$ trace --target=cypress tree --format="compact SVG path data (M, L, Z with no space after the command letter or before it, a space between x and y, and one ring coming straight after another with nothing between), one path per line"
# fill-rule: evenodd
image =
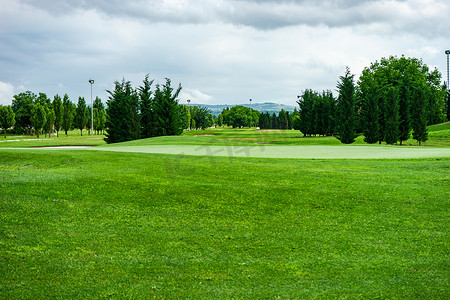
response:
M314 130L314 124L315 118L314 109L314 105L316 94L313 90L307 89L303 93L299 98L297 102L299 106L299 114L300 118L299 123L300 130L304 136L309 135L310 137Z
M115 82L115 88L113 92L107 91L110 95L107 103L108 105L106 123L107 130L105 141L108 143L114 143L132 140L140 138L139 106L139 98L135 90L131 87L131 83L123 79L122 82Z
M356 137L356 117L355 96L354 75L350 74L350 70L347 66L346 70L345 75L340 77L340 81L337 86L339 93L337 105L337 118L336 116L337 124L337 138L343 143L348 144L353 143Z
M388 144L392 144L396 143L399 139L399 94L397 88L393 87L394 86L390 86L385 89L384 101L385 105L384 117L385 123L384 141Z
M379 104L380 92L374 77L370 70L366 68L363 72L359 82L358 95L360 99L360 121L362 128L364 136L364 142L372 144L378 142L380 138L380 125L379 127L380 111Z
M418 141L420 145L428 139L427 124L427 115L426 111L427 107L427 103L424 91L425 90L418 85L418 87L415 91L415 95L416 95L414 104L412 108L412 124L413 134L412 133L413 139Z
M178 100L179 93L181 92L181 83L175 91L171 86L171 82L170 79L166 78L166 82L161 89L159 85L157 85L154 98L154 103L155 113L157 117L157 123L158 131L159 135L178 135L182 133L183 129L183 124L181 116L182 112L181 106L179 105Z
M153 110L153 100L152 96L151 85L153 84L153 80L149 81L147 73L143 82L143 85L139 87L140 106L141 114L142 136L143 138L147 138L155 136L155 118Z

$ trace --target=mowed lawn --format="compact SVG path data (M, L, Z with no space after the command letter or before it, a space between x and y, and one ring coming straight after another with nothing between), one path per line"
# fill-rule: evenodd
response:
M0 149L0 298L159 298L163 299L334 298L354 298L441 299L449 297L449 236L450 158L441 158L392 160L323 160L192 156L71 150L16 150Z

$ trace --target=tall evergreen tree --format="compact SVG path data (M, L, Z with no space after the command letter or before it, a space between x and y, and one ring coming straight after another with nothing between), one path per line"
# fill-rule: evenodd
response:
M345 75L340 77L340 81L337 86L339 93L337 105L337 114L336 118L337 122L337 137L342 143L349 144L354 142L356 137L356 118L355 95L354 75L350 74L350 70L347 66L346 70Z
M397 88L393 86L390 86L385 89L384 98L385 107L384 114L385 126L384 141L388 144L392 144L396 143L399 139L399 93Z
M315 119L314 106L315 100L317 97L317 93L312 90L308 89L303 92L303 94L299 98L297 102L299 106L299 114L300 118L299 123L300 130L304 136L313 134L315 125L314 126Z
M420 145L428 139L427 124L427 115L426 111L428 102L425 98L424 89L418 84L415 92L416 96L416 100L413 106L412 111L412 120L413 138L418 141Z
M181 116L182 112L181 106L179 104L178 96L182 89L181 84L175 91L171 86L171 80L166 77L166 82L163 86L157 85L154 97L154 105L155 113L157 117L157 126L159 135L180 135L183 131L183 124Z
M75 120L75 127L81 131L81 136L83 135L82 132L85 128L89 118L88 114L89 114L84 97L79 97L76 109Z
M114 91L107 91L110 95L107 103L108 105L106 123L106 136L105 141L108 143L114 143L132 140L139 139L141 130L139 117L139 97L136 91L132 87L130 82L124 79L120 82L116 81Z
M151 87L153 83L153 80L149 80L149 76L148 73L143 81L143 85L138 88L139 92L140 102L141 117L142 133L141 133L143 138L147 138L155 136L155 132L156 120L154 113L153 102Z
M377 83L373 75L367 67L363 71L359 81L358 90L358 96L360 100L361 107L360 112L360 122L364 136L364 142L372 144L378 142L380 139L380 128L379 124L380 116L380 112L379 101L381 96L378 88Z

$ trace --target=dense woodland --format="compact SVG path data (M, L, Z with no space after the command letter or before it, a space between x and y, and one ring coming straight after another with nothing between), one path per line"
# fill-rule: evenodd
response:
M359 134L363 134L365 143L374 143L401 144L412 136L420 143L427 140L427 125L439 123L450 118L449 92L446 87L441 85L441 74L436 70L431 70L420 59L403 57L382 58L363 70L362 74L356 82L348 67L337 83L337 97L329 90L320 92L306 88L298 98L299 109L291 113L282 109L278 114L258 111L246 106L225 107L216 118L205 106L188 106L180 104L178 97L182 88L180 83L177 88L171 87L171 80L166 77L165 84L157 84L152 91L153 81L146 75L140 87L134 88L129 81L114 82L114 90L108 91L109 97L105 105L97 96L93 104L93 113L83 97L79 97L75 105L66 93L62 98L56 94L52 100L43 93L35 94L29 91L14 95L11 106L0 106L0 126L4 131L6 138L6 129L12 128L12 132L49 135L55 131L58 137L61 130L66 133L72 129L89 130L93 129L98 134L106 132L105 142L113 143L165 135L179 135L185 130L205 129L212 126L255 127L262 129L292 129L299 130L306 136L320 135L327 136L334 135L343 143L352 143Z

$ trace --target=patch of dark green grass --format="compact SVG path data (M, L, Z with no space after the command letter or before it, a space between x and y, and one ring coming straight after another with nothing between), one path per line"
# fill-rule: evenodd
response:
M215 298L362 298L441 299L448 296L449 246L448 242L450 159L404 160L302 160L226 158L83 151L4 150L0 154L0 298Z

